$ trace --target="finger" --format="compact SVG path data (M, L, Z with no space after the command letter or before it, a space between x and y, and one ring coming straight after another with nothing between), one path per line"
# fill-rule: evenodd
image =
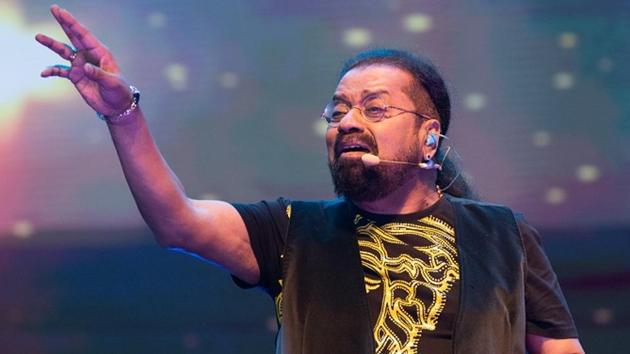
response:
M88 50L104 46L101 42L93 36L89 30L74 18L74 17L70 12L55 5L51 8L51 12L66 34L74 46L78 49L84 49Z
M55 19L59 24L66 35L72 44L78 49L82 49L80 42L74 36L71 29L69 24L67 22L67 16L61 16L61 8L57 5L53 5L50 10L52 14Z
M43 34L37 34L35 38L38 42L47 47L56 53L63 58L67 60L71 60L72 56L75 52L70 46L54 39Z
M70 67L63 65L57 65L46 68L44 71L41 72L41 77L49 77L53 76L67 78L69 77Z
M114 88L120 85L120 83L116 76L104 70L97 66L93 65L89 63L86 63L83 68L85 73L88 78L93 80L99 83L102 87L109 88Z

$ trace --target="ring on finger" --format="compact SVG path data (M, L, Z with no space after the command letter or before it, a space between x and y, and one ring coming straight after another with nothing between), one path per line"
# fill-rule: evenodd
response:
M73 61L76 59L77 52L76 51L72 51L72 52L69 57L68 59L72 62Z

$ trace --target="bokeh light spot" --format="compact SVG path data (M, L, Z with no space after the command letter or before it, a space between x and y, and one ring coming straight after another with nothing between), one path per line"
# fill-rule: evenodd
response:
M604 58L599 59L597 65L598 69L602 72L606 73L611 72L614 66L613 62L610 58L606 57L602 57Z
M38 74L47 67L65 62L58 55L34 40L35 33L44 33L63 42L68 40L61 29L52 18L43 23L33 25L27 23L20 7L20 3L12 1L0 1L0 41L6 49L0 57L0 66L4 68L3 77L3 83L0 87L0 141L14 132L15 124L22 115L20 113L29 99L34 98L44 101L50 101L60 104L74 97L71 93L74 89L68 80L56 78L43 79Z
M576 47L578 43L578 35L572 32L562 32L558 37L558 44L561 48L566 49L572 49Z
M31 238L34 233L34 227L32 223L26 220L21 220L16 222L13 226L12 230L12 234L17 238L24 239Z
M228 89L233 89L237 88L239 83L239 79L236 73L230 72L223 72L219 77L219 83L223 88Z
M201 200L217 200L219 199L218 195L213 193L208 192L203 194L200 197Z
M544 147L548 146L551 142L551 134L547 131L536 131L532 136L532 142L535 147Z
M576 171L576 175L579 181L586 183L591 183L599 179L601 175L601 173L598 167L594 165L585 164L578 167Z
M176 91L182 91L186 89L188 85L188 71L186 67L181 64L174 63L167 66L164 71L164 74L172 89Z
M314 134L319 137L325 137L328 127L327 122L322 119L317 119L317 120L313 122L312 126Z
M606 325L612 322L613 318L613 311L608 308L599 308L594 310L592 316L593 322L599 325Z
M148 23L151 28L157 29L162 28L165 26L166 22L166 17L163 13L159 12L153 12L148 15L147 20Z
M403 22L404 28L408 31L414 33L423 33L429 31L433 26L433 22L431 17L425 14L419 13L414 13L408 15L404 17Z
M473 94L468 94L465 98L464 104L466 108L472 111L476 111L480 110L485 107L486 103L486 99L485 95L478 93L471 93Z
M185 334L182 339L182 343L184 347L185 348L189 350L194 350L199 348L202 342L201 337L200 339L199 335L192 333L188 333L190 334Z
M572 74L565 72L558 72L560 73L556 73L553 77L553 87L559 90L566 90L572 88L574 85L574 77Z
M559 187L551 187L546 191L545 196L545 201L550 204L553 205L557 205L561 204L565 202L567 197L565 190Z
M354 48L358 48L363 47L367 45L371 42L371 34L368 29L360 28L350 28L344 32L343 36L343 40L345 44L349 46Z

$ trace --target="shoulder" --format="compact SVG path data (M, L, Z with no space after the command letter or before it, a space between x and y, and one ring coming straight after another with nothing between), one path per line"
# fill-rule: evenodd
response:
M329 210L341 207L344 207L348 205L348 202L343 198L335 198L337 199L317 200L295 200L290 203L292 211L302 211L325 210Z
M471 207L495 209L506 209L511 211L511 209L503 204L493 203L485 201L476 200L463 198L455 197L445 194L445 196L450 203L453 204L467 207Z
M282 197L272 200L262 200L257 202L251 203L244 203L234 202L230 204L243 216L247 214L262 214L269 213L273 214L278 211L283 211L291 206L292 200Z
M498 223L508 223L516 226L522 218L521 214L513 211L510 207L500 204L482 201L455 197L448 195L444 195L452 206L457 217L473 218L482 222L496 225Z
M460 220L463 218L469 222L478 223L488 226L492 225L493 229L499 231L509 231L516 236L523 250L527 250L532 243L536 244L540 244L540 236L537 230L530 224L526 220L522 213L515 211L509 207L501 204L493 203L482 201L459 198L449 196L448 199L456 213L456 217Z
M473 215L484 222L489 222L499 227L505 227L509 224L520 241L522 247L525 252L526 256L531 254L533 249L537 249L541 247L541 237L539 231L527 221L522 213L514 210L507 206L500 204L474 200L452 197L449 196L448 200L454 205L459 206L459 210L465 210L470 211L469 215Z

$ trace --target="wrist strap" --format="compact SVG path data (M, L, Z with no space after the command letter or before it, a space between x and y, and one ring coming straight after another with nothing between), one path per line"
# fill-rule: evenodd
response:
M140 91L134 86L130 85L129 87L131 91L132 95L132 101L130 107L123 112L116 116L106 116L98 112L96 113L98 118L109 123L116 123L125 120L138 106L140 98Z

